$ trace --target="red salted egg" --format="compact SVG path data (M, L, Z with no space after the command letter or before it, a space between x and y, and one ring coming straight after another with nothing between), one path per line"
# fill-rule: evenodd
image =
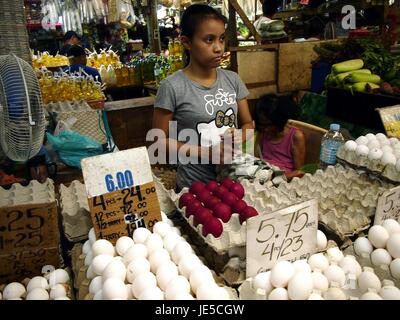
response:
M194 218L193 222L196 227L198 224L202 224L203 225L209 220L213 218L212 214L210 210L206 208L201 208L194 214Z
M198 181L194 181L191 185L189 192L197 196L200 192L201 191L205 188L205 184L202 182Z
M244 200L240 199L241 200L236 201L232 207L234 213L238 213L240 214L242 210L246 208L247 206L246 202Z
M212 196L209 190L205 189L201 190L198 194L197 199L201 201L202 203L206 203L207 200Z
M231 209L227 204L223 203L217 203L219 204L215 205L213 212L214 212L214 216L220 219L225 223L226 223L230 220L232 213Z
M190 215L194 215L198 209L202 208L202 205L200 201L196 199L191 202L190 202L186 208L186 216L189 217Z
M216 238L220 237L223 231L223 226L220 220L216 218L213 217L207 221L203 227L203 236L208 236L206 235L211 234Z
M248 218L253 217L258 215L258 213L256 209L250 206L248 206L242 210L240 214L239 219L241 224L248 219Z
M224 178L221 183L221 185L228 189L234 184L234 181L231 179L227 177L228 178Z
M228 191L229 192L224 193L222 197L222 201L228 205L228 206L233 207L233 206L238 200L238 198L232 193Z
M212 192L217 188L218 188L219 184L215 181L212 180L208 182L206 186L207 189Z
M242 199L244 196L244 189L242 185L240 183L236 182L232 184L232 185L229 189L229 191L236 195L239 199Z
M205 203L205 206L209 209L214 211L214 207L219 203L222 201L218 198L214 196L211 196L210 199L209 197Z
M191 201L195 200L195 198L193 194L189 193L185 193L180 197L179 202L179 208L181 208L187 206Z
M225 187L221 185L219 187L214 190L213 194L217 197L221 199L222 199L223 194L229 191L228 190L226 187Z

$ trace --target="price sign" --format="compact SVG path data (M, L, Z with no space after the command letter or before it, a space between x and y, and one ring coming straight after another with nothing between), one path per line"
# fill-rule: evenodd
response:
M82 167L92 220L97 238L105 239L114 243L122 236L131 236L134 230L139 227L145 227L151 230L155 223L161 220L161 214L155 186L152 176L146 147L142 147L94 157L88 158L82 160Z
M386 132L387 136L400 138L400 105L395 105L395 106L380 108L376 108L379 113Z
M298 259L307 258L317 250L318 207L317 201L314 199L270 213L251 218L247 223L247 234L246 277L252 277L261 272L271 269L276 262L282 260L286 260L293 261Z
M393 219L399 222L400 214L400 186L393 188L386 191L379 197L375 214L374 224L381 224L384 220L389 219Z

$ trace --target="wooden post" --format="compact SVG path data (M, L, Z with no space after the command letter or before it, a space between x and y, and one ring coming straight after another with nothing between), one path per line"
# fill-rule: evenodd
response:
M160 34L157 16L157 0L148 0L148 15L147 19L148 31L150 50L158 55L161 51Z
M243 22L249 30L250 32L254 37L254 39L258 42L256 43L261 43L261 39L262 40L260 35L255 28L253 24L248 18L241 7L238 3L237 0L229 0L229 5L233 7L239 15L243 21Z
M228 21L228 48L235 47L239 46L238 45L237 35L236 20L236 12L230 1L228 3L229 20ZM237 53L235 52L231 52L231 64L230 69L233 71L237 72L238 70Z

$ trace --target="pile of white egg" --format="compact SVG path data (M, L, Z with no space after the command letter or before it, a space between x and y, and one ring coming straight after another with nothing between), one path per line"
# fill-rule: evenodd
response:
M63 269L57 269L40 276L34 277L27 282L26 287L21 283L17 282L13 282L6 285L2 293L0 291L0 299L9 300L71 300L68 296L70 289L69 282L70 278L68 273Z
M189 244L180 234L179 229L175 228L169 219L164 219L165 222L156 223L152 232L145 228L139 228L134 231L132 238L124 236L117 240L115 247L106 240L95 240L93 230L89 234L89 240L83 245L83 253L86 254L85 263L88 267L87 278L91 280L89 287L89 292L95 300L128 300L132 299L147 300L179 300L204 299L229 299L229 293L226 289L217 285L209 268L205 266L195 253Z

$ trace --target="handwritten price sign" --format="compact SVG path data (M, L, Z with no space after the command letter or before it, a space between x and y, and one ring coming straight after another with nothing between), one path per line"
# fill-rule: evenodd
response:
M295 260L309 257L309 255L316 252L317 244L318 210L318 202L314 199L270 213L258 216L249 220L247 226L247 236L246 277L252 277L261 272L271 269L276 262L282 260Z
M375 214L374 224L381 224L384 220L389 219L393 219L399 222L400 214L400 186L398 186L389 190L385 192L378 198L378 202Z

